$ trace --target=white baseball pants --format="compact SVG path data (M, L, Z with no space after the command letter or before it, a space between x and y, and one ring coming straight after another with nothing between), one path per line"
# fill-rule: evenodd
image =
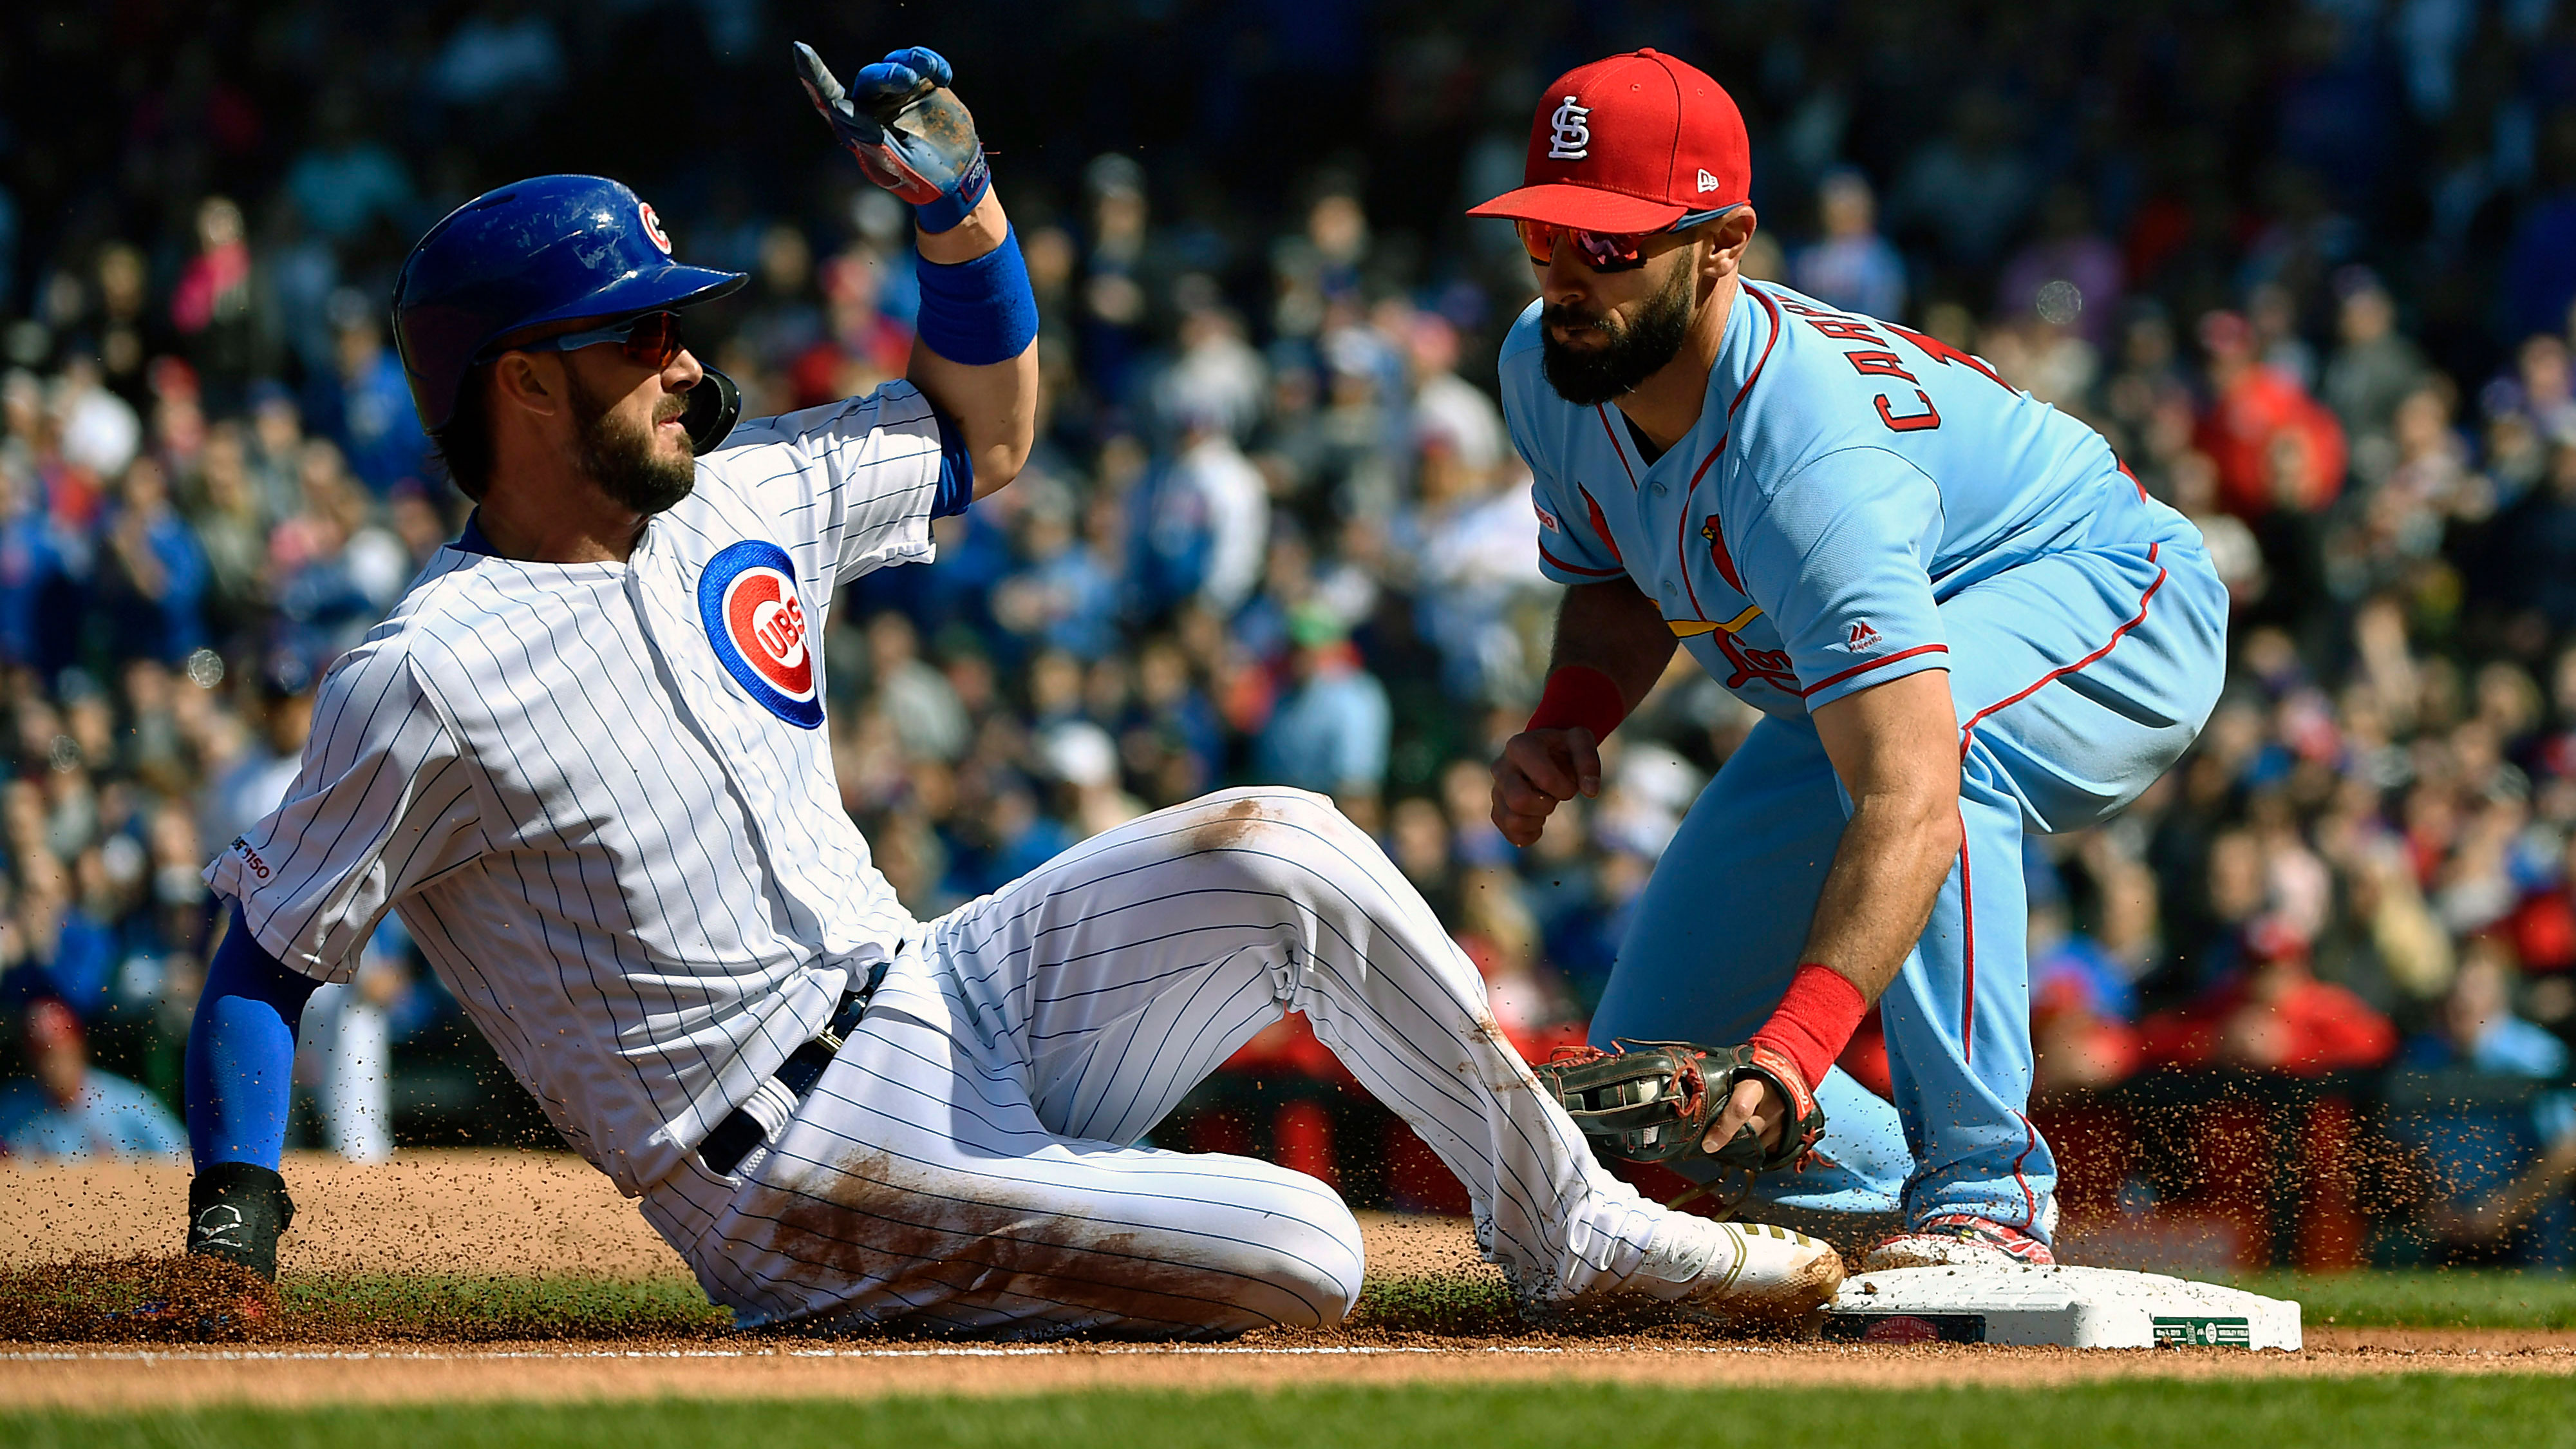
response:
M1011 885L939 919L893 963L863 1022L782 1131L727 1179L691 1165L644 1196L645 1213L740 1321L903 1321L931 1329L1043 1335L1089 1329L1154 1337L1210 1337L1272 1324L1338 1323L1360 1290L1364 1249L1352 1214L1323 1182L1258 1160L1134 1147L1193 1086L1260 1030L1295 1009L1372 1093L1401 1115L1470 1190L1478 1240L1525 1294L1547 1302L1633 1273L1663 1211L1606 1173L1494 1024L1479 975L1375 843L1317 795L1267 786L1226 792L1150 815L1085 842Z

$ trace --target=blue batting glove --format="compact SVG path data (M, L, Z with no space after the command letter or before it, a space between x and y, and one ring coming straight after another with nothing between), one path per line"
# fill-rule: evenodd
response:
M936 52L920 46L899 50L858 72L846 90L809 45L794 45L800 78L811 100L871 180L914 206L920 230L934 234L952 229L974 209L990 186L990 174L971 115L949 88L954 75L948 62Z

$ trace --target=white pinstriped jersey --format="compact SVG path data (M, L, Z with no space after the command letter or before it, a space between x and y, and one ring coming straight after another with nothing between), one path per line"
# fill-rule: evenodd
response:
M236 898L261 945L293 970L345 981L385 910L397 910L435 969L565 1138L633 1196L662 1178L824 1024L846 983L917 930L841 805L821 709L823 623L839 584L883 565L927 560L940 461L938 420L916 389L898 381L865 398L746 424L698 467L694 494L652 522L626 564L540 564L443 549L390 615L324 679L301 772L284 805L226 848L206 873L215 891Z

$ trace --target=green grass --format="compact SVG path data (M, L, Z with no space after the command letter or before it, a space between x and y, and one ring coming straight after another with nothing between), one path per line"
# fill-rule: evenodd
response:
M2576 1277L2566 1273L2491 1269L2442 1270L2368 1270L2337 1274L2274 1272L2240 1275L2231 1284L2264 1295L2300 1301L2307 1326L2376 1327L2466 1327L2576 1330Z
M1744 1442L1776 1449L1974 1449L2035 1443L2127 1449L2131 1446L2257 1444L2269 1449L2576 1445L2568 1379L2533 1377L2428 1377L2242 1382L2123 1381L2050 1390L1643 1391L1591 1384L1289 1390L1271 1394L1100 1393L1007 1399L917 1398L832 1402L492 1405L306 1412L227 1410L189 1414L0 1416L0 1444L79 1449L245 1445L284 1449L377 1445L639 1449L745 1443L767 1449L939 1448L973 1445L1066 1449L1178 1449L1347 1445L1557 1449L1580 1443L1685 1444Z

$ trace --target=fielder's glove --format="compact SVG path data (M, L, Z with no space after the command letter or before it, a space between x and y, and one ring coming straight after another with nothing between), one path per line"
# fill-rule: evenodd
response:
M191 1182L186 1252L225 1259L274 1282L278 1239L291 1223L294 1209L280 1173L252 1163L221 1162L199 1171Z
M810 45L794 44L800 79L810 99L872 181L914 206L920 230L934 234L950 230L970 214L989 188L990 172L971 115L949 87L953 77L948 61L923 46L899 50L859 71L846 91Z
M1544 1086L1554 1093L1600 1158L1670 1165L1705 1159L1753 1173L1805 1164L1827 1122L1796 1065L1765 1047L1711 1048L1684 1042L1649 1042L1620 1039L1608 1053L1592 1047L1563 1047L1546 1063L1532 1068ZM1706 1152L1702 1143L1739 1083L1747 1078L1766 1081L1778 1090L1791 1111L1776 1148L1766 1150L1748 1123L1717 1153Z

